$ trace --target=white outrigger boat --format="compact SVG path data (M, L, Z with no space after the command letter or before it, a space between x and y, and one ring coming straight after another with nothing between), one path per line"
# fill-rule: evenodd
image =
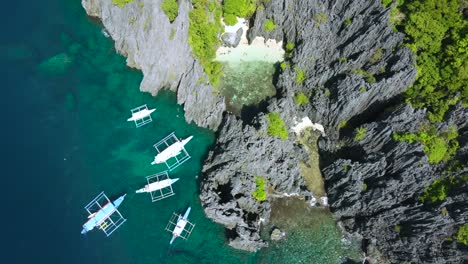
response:
M167 179L145 185L145 187L135 191L137 192L135 193L144 193L156 191L170 186L179 180L179 178L175 178L177 179Z
M156 155L154 161L150 164L152 165L161 163L165 162L169 159L178 155L184 150L184 146L194 137L192 136L189 137L180 141L178 140L174 143Z
M131 110L132 114L132 117L128 118L127 121L131 122L131 121L135 122L136 127L140 127L148 123L152 122L151 113L152 113L157 109L148 109L147 105L146 104L135 108Z
M172 244L176 238L180 237L181 238L185 240L189 237L195 225L188 221L188 216L191 210L190 206L185 213L184 216L178 215L174 213L165 229L173 234L171 241L170 239L170 244ZM177 221L174 220L177 218Z
M136 190L136 193L150 193L151 198L152 202L158 201L169 197L175 195L175 194L172 188L172 184L178 181L178 178L174 179L169 178L168 171L164 171L159 173L152 175L146 177L148 183L143 188Z
M190 156L186 150L185 146L194 136L190 136L185 139L180 140L173 132L161 140L157 143L153 145L158 152L153 161L150 165L165 163L169 170L171 171L179 166L183 163L190 159Z

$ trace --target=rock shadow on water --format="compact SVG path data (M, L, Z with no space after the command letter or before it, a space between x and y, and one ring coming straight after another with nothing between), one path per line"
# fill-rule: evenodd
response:
M287 198L278 198L272 201L272 208L270 221L262 229L262 236L266 239L270 241L270 246L259 252L259 263L318 263L331 264L342 263L349 259L359 261L362 257L359 249L361 244L346 237L345 239L328 208L318 207L311 207L307 201L294 197ZM278 229L285 233L285 237L278 241L269 240L270 236L275 229Z

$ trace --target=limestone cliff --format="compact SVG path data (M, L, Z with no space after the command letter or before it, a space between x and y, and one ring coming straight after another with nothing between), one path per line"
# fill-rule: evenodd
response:
M161 0L137 0L133 1L122 8L114 5L112 0L82 0L82 4L88 15L99 18L109 34L115 42L115 47L118 52L127 58L127 66L142 70L144 76L140 87L140 91L149 92L155 95L162 89L168 89L177 92L177 100L179 104L184 104L185 115L187 122L193 121L200 126L216 129L221 121L222 113L225 109L224 98L215 93L212 86L204 80L208 79L198 61L193 58L188 41L188 35L190 2L186 0L179 1L180 6L178 16L172 24L161 9Z
M449 239L460 225L467 222L468 195L465 186L457 186L441 204L423 204L417 199L432 181L443 176L447 164L430 165L422 145L394 141L391 133L402 131L416 132L420 124L427 122L425 110L415 110L403 104L399 96L416 78L412 52L402 46L404 35L394 32L389 24L389 9L382 8L380 1L354 0L272 0L263 2L265 8L258 9L251 21L254 25L248 33L250 40L259 35L296 44L286 62L286 68L280 75L277 83L278 95L268 102L267 111L278 111L289 127L294 124L293 119L307 116L313 121L324 125L327 136L319 140L321 155L321 169L324 176L331 210L345 231L362 237L362 247L370 263L466 263L468 247ZM291 133L288 140L273 139L265 134L266 122L263 113L259 113L250 121L226 115L220 129L216 146L206 161L200 196L207 215L233 231L230 236L232 246L251 250L265 245L259 236L259 220L269 221L270 205L268 201L258 202L250 196L255 186L253 175L261 174L273 182L272 187L283 192L297 192L305 196L309 195L297 169L298 162L305 159L307 154L302 146L297 144L295 135ZM468 142L468 112L460 104L437 128L441 130L450 125L458 126L460 147L456 155L465 165L454 177L467 172ZM310 105L298 107L292 98L298 91L310 96ZM367 132L363 140L356 140L352 131L357 127L364 127ZM263 30L266 19L273 21L277 28L267 33ZM304 82L297 77L301 71L305 74ZM345 120L348 126L339 129Z

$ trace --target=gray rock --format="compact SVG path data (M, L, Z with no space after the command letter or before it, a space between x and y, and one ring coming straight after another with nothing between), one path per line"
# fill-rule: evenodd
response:
M244 29L240 28L235 32L237 33L224 33L221 37L222 40L225 46L230 47L237 47L241 39L242 34Z
M430 165L420 143L397 142L392 139L392 132L415 132L422 123L427 121L425 111L398 104L397 98L415 79L414 59L410 50L402 47L403 35L392 31L388 23L390 9L383 9L379 1L349 0L315 1L301 0L273 0L256 12L248 38L259 36L296 43L288 62L291 66L281 73L276 84L279 94L268 102L268 111L278 111L288 127L294 125L293 118L309 117L324 126L327 136L318 141L321 152L321 169L325 179L330 209L347 233L362 237L364 250L370 263L468 263L467 247L444 238L452 236L460 225L468 222L468 202L467 183L456 187L443 202L436 204L423 204L417 199L428 185L435 179L446 176L445 171L446 164ZM258 203L249 196L255 187L253 175L265 175L279 191L306 194L296 163L307 156L303 149L294 145L294 135L285 142L262 135L267 127L262 113L258 113L253 122L246 124L230 115L224 117L215 147L207 159L203 172L205 177L200 196L207 215L235 232L233 246L252 248L259 241L257 215L269 221L269 202ZM437 126L441 130L453 124L458 127L460 148L456 156L465 166L453 176L458 177L468 171L468 110L459 104L447 116L446 121ZM309 105L298 107L292 97L299 92L312 95ZM355 141L352 131L361 125L367 132L363 140ZM269 33L262 30L266 19L272 19L278 27ZM297 69L304 71L306 78L302 84L296 81ZM375 81L355 72L361 68L375 77ZM338 125L343 121L348 121L348 128L339 129ZM350 17L353 22L346 27L342 23ZM440 213L444 206L448 212L447 217ZM246 236L245 227L250 228Z
M224 98L215 93L213 87L207 82L208 78L197 60L193 58L188 41L189 18L190 2L186 0L179 1L179 13L175 21L171 24L161 8L161 0L147 0L133 1L122 8L113 5L111 0L82 0L82 4L89 16L99 17L110 36L115 42L116 51L127 58L127 66L139 69L143 72L144 77L140 86L140 90L155 95L162 89L167 89L177 92L177 102L184 105L186 122L194 121L199 126L216 129L221 121L222 113L225 109Z
M253 125L245 125L239 118L228 114L221 125L215 148L210 152L203 168L203 179L201 184L200 198L206 215L218 223L222 224L233 232L230 244L235 248L253 251L268 245L260 237L259 231L261 218L265 222L269 221L271 206L269 200L261 202L256 200L252 195L256 188L255 176L264 176L268 183L269 195L276 193L296 193L310 197L311 193L306 190L304 181L297 165L299 161L307 159L307 154L304 148L298 145L292 140L283 140L266 135L267 124L264 117L260 116Z
M271 240L276 241L282 240L285 236L286 234L279 229L277 228L275 228L272 232L270 236Z

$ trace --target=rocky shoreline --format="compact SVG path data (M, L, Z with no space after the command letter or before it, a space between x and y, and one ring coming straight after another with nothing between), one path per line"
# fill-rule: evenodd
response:
M194 122L200 126L216 130L221 121L222 114L226 108L223 97L214 92L214 88L207 82L208 78L197 60L192 56L191 49L188 43L188 35L190 2L186 1L180 1L179 8L179 14L172 24L160 7L162 0L140 0L129 3L123 8L114 5L111 0L82 0L82 5L89 16L99 18L110 36L115 42L115 47L117 52L127 58L127 65L142 71L144 76L139 90L155 95L162 89L168 89L177 93L177 102L184 105L185 116L187 123Z
M278 112L288 128L293 128L296 120L305 117L323 125L327 136L319 138L320 164L330 208L339 224L350 235L362 237L362 249L366 254L368 263L463 263L468 260L468 248L447 238L453 235L455 227L468 222L468 185L459 186L440 204L423 204L417 198L433 180L444 176L446 164L430 165L420 143L398 142L392 139L392 133L403 131L415 132L419 125L427 121L425 111L402 104L398 97L415 79L416 73L412 51L402 47L404 35L393 31L389 23L389 9L384 9L379 1L348 0L315 1L301 0L271 0L255 13L247 36L251 40L258 36L295 44L286 61L287 67L280 73L276 83L277 95L266 102L266 112ZM159 7L160 1L141 0L130 3L123 9L113 6L110 0L82 0L88 15L99 17L116 43L116 50L127 58L128 65L142 70L145 76L140 89L155 94L164 86L178 93L178 102L184 105L187 121L218 130L216 143L206 160L200 180L200 198L207 216L227 227L231 246L244 250L255 251L268 245L260 236L261 224L269 221L272 206L268 200L261 202L251 197L255 187L255 176L266 177L271 192L297 194L312 200L315 195L307 189L298 164L310 158L307 149L297 141L297 136L290 131L287 141L267 135L267 123L264 112L255 113L253 118L245 119L223 112L225 108L224 99L213 93L213 87L197 80L206 76L197 61L191 55L187 40L189 2L181 0L178 18L171 25ZM466 161L468 157L468 110L459 104L437 128L442 129L450 125L458 126L460 148L457 153L460 160ZM300 92L310 96L310 104L298 106L293 97ZM367 131L363 140L356 140L351 131L361 126ZM277 28L269 32L262 30L266 20L273 21ZM306 77L302 83L296 79L299 69ZM175 27L174 45L168 40ZM466 163L457 176L468 171ZM442 208L446 210L446 214L440 214Z

